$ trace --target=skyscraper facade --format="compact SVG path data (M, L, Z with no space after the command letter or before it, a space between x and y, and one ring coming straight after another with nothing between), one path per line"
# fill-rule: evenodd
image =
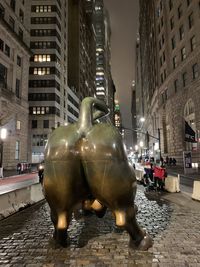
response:
M30 117L29 124L30 134L29 145L31 153L29 160L32 162L39 162L43 157L44 148L48 138L48 136L55 128L68 122L72 122L78 119L79 101L77 94L77 88L73 87L68 87L68 7L68 1L53 0L49 2L33 0L29 2L31 12L30 19L30 47L33 53L30 63L29 76L29 111Z
M102 100L107 104L109 104L111 100L114 106L113 91L113 87L111 75L110 58L111 57L110 52L110 41L111 33L109 15L106 9L105 8L103 0L96 0L95 3L95 20L96 42L96 92L97 98L101 99Z

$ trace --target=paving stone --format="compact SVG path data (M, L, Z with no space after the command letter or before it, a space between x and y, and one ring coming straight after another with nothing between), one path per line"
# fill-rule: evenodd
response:
M101 220L95 216L83 216L79 211L73 218L68 231L70 243L68 247L64 248L58 247L52 239L53 227L50 218L48 205L44 201L26 209L6 219L0 221L0 266L35 267L60 267L65 266L76 267L85 266L89 267L98 266L105 267L109 266L118 267L144 267L179 267L183 266L200 267L200 226L199 221L200 215L200 211L195 210L169 202L164 201L161 194L157 194L145 195L142 187L139 187L136 202L139 210L137 216L138 223L146 229L154 239L154 246L147 252L141 252L132 250L128 247L129 239L129 235L122 229L116 227L112 214L109 210Z

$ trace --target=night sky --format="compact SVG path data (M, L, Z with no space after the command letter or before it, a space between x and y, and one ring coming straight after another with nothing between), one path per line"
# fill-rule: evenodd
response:
M116 94L116 98L120 101L120 106L122 114L122 120L123 126L128 127L132 127L131 122L131 84L135 77L135 44L138 27L139 5L138 0L104 0L104 4L108 10L110 15L111 27L112 34L111 39L111 69L114 82L117 90ZM132 146L129 135L126 131L127 145Z

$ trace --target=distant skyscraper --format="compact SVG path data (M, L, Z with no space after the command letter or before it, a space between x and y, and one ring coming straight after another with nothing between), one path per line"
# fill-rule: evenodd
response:
M109 104L110 98L112 102L114 102L113 95L113 87L111 75L110 64L110 38L111 34L109 16L108 12L105 9L104 5L103 0L96 0L95 3L95 15L94 19L95 19L96 42L96 92L97 98L101 99L108 104Z
M180 164L183 160L183 151L192 151L193 162L200 162L199 146L199 142L189 142L185 135L185 120L196 134L195 138L198 141L200 126L200 110L199 106L200 96L199 84L200 78L200 73L199 69L200 63L200 47L199 43L200 35L199 29L200 25L199 15L200 15L199 1L186 0L168 1L152 0L148 1L142 0L140 3L140 26L139 55L140 59L138 60L141 80L140 79L141 96L139 105L144 104L144 110L145 120L144 127L152 135L158 137L159 127L161 135L161 151L163 156L167 155L171 157L175 157ZM150 138L150 148L153 149L156 139Z
M121 134L122 132L122 120L120 108L119 101L117 100L115 100L114 115L115 128L116 126L120 132Z
M94 10L94 0L87 1L85 0L68 0L69 11L68 12L68 76L68 83L69 87L75 89L80 100L87 96L93 96L96 94L95 81L95 66L96 62L95 51L95 31L93 23Z
M3 155L3 167L9 169L16 168L17 163L20 161L27 161L28 157L27 151L28 141L28 75L29 59L31 52L29 48L30 38L29 31L27 27L27 23L30 18L30 14L28 6L26 6L25 1L21 0L13 1L15 0L9 1L1 0L0 3L0 124L0 128L2 127L6 128L8 134L6 140L4 140Z

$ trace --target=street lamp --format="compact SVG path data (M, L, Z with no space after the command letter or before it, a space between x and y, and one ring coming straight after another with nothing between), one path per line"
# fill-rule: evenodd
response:
M3 141L6 139L7 135L7 129L5 128L1 128L0 131L0 137L1 141L0 148L0 177L4 178L3 177Z

